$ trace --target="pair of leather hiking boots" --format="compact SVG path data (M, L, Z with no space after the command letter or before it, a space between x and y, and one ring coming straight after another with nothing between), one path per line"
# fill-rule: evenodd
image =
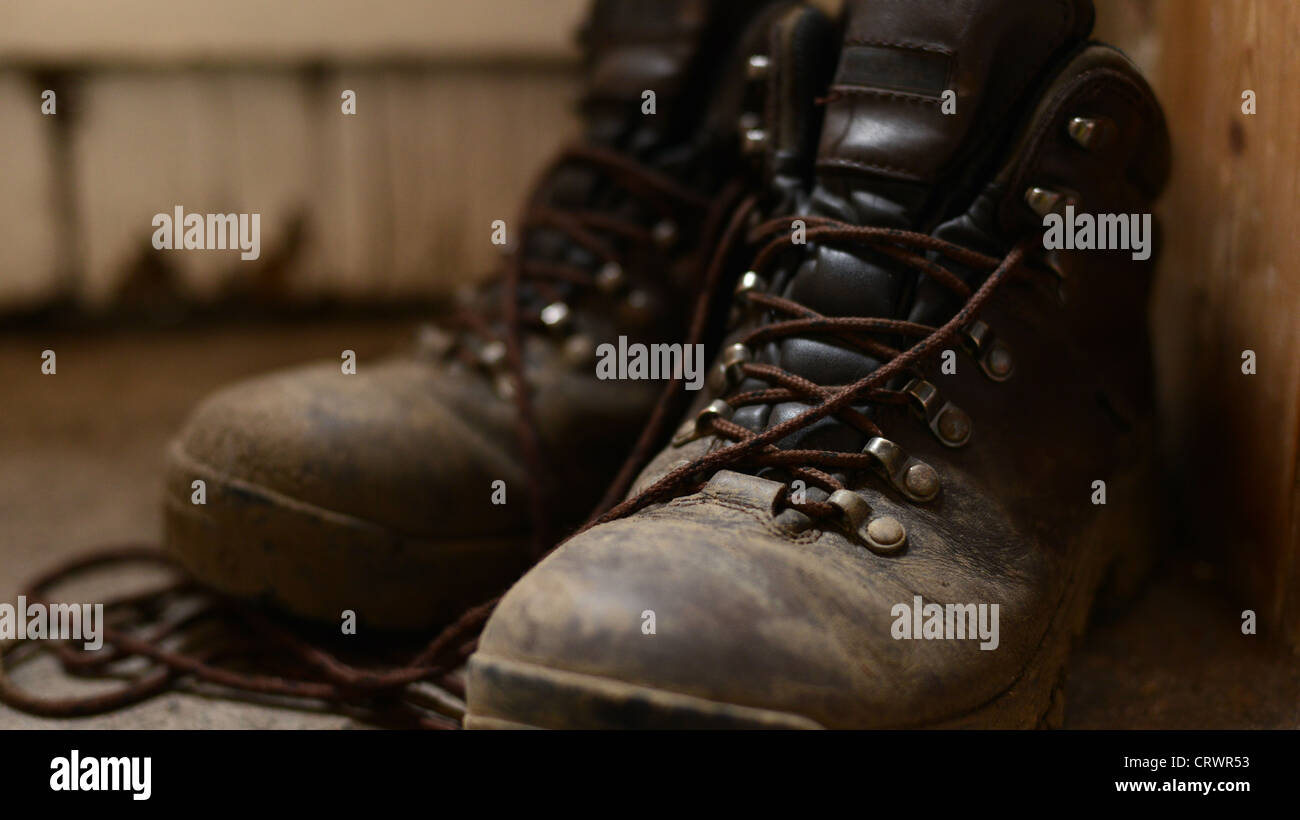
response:
M344 374L337 363L262 378L221 391L198 409L169 453L166 542L198 578L226 592L266 600L294 614L337 621L343 609L380 628L429 629L505 589L468 664L468 727L1026 727L1060 725L1066 656L1103 581L1132 579L1160 534L1146 309L1150 277L1151 207L1168 174L1168 135L1153 92L1122 53L1090 41L1091 0L924 2L917 0L846 0L839 22L799 2L598 0L585 29L585 140L556 159L529 199L506 270L460 313L428 328L411 354ZM597 376L594 350L623 336L628 342L705 344L716 356L705 388ZM515 578L599 505L601 516ZM191 504L192 481L206 481L207 504Z

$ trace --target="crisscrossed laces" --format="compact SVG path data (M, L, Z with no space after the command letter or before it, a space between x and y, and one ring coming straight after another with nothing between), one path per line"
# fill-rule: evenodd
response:
M880 428L853 405L906 402L905 394L884 386L954 338L1025 258L1031 240L1019 242L1001 260L925 234L896 229L858 226L827 218L785 217L761 224L752 233L757 237L771 237L756 256L751 270L762 273L789 244L789 233L796 218L805 221L807 241L863 244L929 276L966 302L943 326L933 327L903 320L866 317L827 317L789 299L756 291L742 294L751 304L789 318L761 325L741 336L741 345L799 335L816 334L833 336L881 360L881 366L851 385L824 386L774 365L751 362L740 364L744 375L767 382L771 387L731 395L725 402L732 408L785 401L801 401L814 405L798 415L758 433L716 414L701 416L699 431L733 443L673 469L640 492L589 522L588 527L631 514L641 508L696 487L718 470L730 466L774 466L829 491L845 489L843 482L826 470L858 471L872 467L873 457L864 453L778 448L775 443L820 419L833 416L869 436L882 436ZM989 272L987 278L974 292L952 272L920 255L929 250L976 270ZM792 500L787 486L783 502L811 517L827 517L838 511L830 502ZM900 351L863 334L881 333L918 339L911 347Z
M537 329L548 325L541 309L525 307L520 297L526 282L542 297L540 304L563 302L557 282L585 288L599 287L598 272L611 266L619 278L633 248L652 247L661 242L654 230L635 221L599 211L546 205L534 192L523 215L521 235L500 279L500 335L491 316L476 310L461 310L456 319L483 339L503 343L502 359L512 387L510 397L516 406L516 432L526 469L534 557L539 556L551 543L554 526L548 513L548 472L531 400L524 358L524 328ZM562 166L578 164L594 168L607 180L649 207L669 226L681 225L684 213L703 214L702 236L709 237L734 199L732 192L716 200L691 190L666 175L608 147L584 143L565 148L543 172L540 179L549 181ZM538 229L552 229L594 256L595 265L586 266L536 259L527 254L529 237ZM473 356L462 347L459 354L473 363Z
M551 205L540 201L540 190L564 166L586 166L598 172L603 178L643 204L660 218L658 224L675 225L684 221L684 215L707 213L714 204L713 199L683 186L669 176L612 149L586 142L567 147L541 172L539 190L529 197L520 224L520 239L498 278L490 279L486 286L502 285L501 300L492 311L481 306L463 308L454 319L486 340L498 339L499 333L492 320L512 315L516 323L540 329L545 326L539 309L522 310L518 304L518 288L525 283L532 285L543 304L564 298L556 283L585 288L599 287L597 274L604 265L624 266L632 248L657 246L662 240L652 227L604 211ZM529 237L540 228L560 233L569 244L582 248L593 256L596 264L587 266L534 258L526 253ZM507 292L512 281L516 290L513 300Z

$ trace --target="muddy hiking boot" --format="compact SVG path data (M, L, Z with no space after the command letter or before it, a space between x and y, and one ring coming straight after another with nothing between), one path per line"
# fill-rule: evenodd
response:
M816 181L792 218L769 222L770 240L737 283L738 318L717 360L712 394L700 396L677 436L642 472L626 501L542 560L498 604L469 663L469 727L1026 727L1060 725L1067 654L1108 571L1127 577L1158 533L1152 461L1152 385L1146 325L1152 237L1149 211L1168 174L1168 138L1160 107L1135 67L1116 49L1087 41L1094 14L1089 2L849 0L845 35L818 150Z
M412 353L382 362L359 362L350 374L339 360L250 380L218 392L198 407L169 451L165 509L166 545L198 579L224 592L266 601L294 614L337 621L345 609L374 627L431 628L506 588L545 547L583 522L611 483L664 389L663 381L607 381L596 378L596 348L605 343L679 344L686 340L709 263L732 212L765 168L769 177L789 170L781 152L799 139L816 144L809 114L782 112L785 134L768 127L774 112L766 93L779 82L803 82L773 70L771 50L785 29L830 24L823 16L791 3L731 0L599 1L579 35L584 48L583 140L557 157L528 199L521 221L508 223L506 236L516 247L499 278L472 293L463 310L424 329ZM694 342L708 340L709 322L698 321ZM196 503L196 481L204 482L205 504ZM712 324L714 348L724 322Z

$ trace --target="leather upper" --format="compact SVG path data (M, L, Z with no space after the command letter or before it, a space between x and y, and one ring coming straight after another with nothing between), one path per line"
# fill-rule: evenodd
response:
M974 432L965 447L947 447L906 405L860 405L892 441L936 469L943 489L931 502L911 502L872 473L842 476L876 516L892 516L907 529L907 546L896 556L873 553L838 522L782 508L783 476L736 467L701 476L702 487L577 535L532 571L503 599L480 641L480 653L732 704L806 716L825 726L864 728L919 726L961 718L1021 685L1092 589L1105 558L1156 502L1142 472L1150 457L1151 379L1145 316L1151 266L1122 251L1062 251L1047 261L1040 245L979 313L1015 361L1010 379L996 382L958 346L956 373L942 373L938 350L913 370L969 414ZM849 3L849 32L836 83L859 87L829 105L815 184L802 212L868 225L918 230L994 257L1042 231L1042 218L1025 201L1029 186L1065 191L1088 213L1149 212L1169 170L1168 134L1151 90L1126 58L1108 47L1081 42L1093 18L1089 3L893 2ZM904 318L939 326L962 305L950 292L877 252L840 242L790 249L770 289L828 316ZM973 641L891 640L892 607L918 595L926 602L999 604L1002 642L996 651L981 651ZM825 386L848 385L873 371L881 362L833 338L807 335L761 345L754 356ZM832 417L804 427L781 441L779 447L859 452L867 436ZM676 468L725 445L709 437L664 448L638 480L633 495ZM942 75L933 54L945 54L962 119L946 119L911 86ZM801 401L737 408L732 421L759 431L808 409ZM1078 117L1107 119L1116 129L1105 146L1085 147L1068 135L1070 122ZM655 610L660 631L652 641L636 635L640 611ZM973 288L984 275L931 254ZM889 64L888 54L852 51L868 43L903 52L903 66ZM1096 479L1111 483L1110 507L1090 502ZM767 387L751 377L730 393ZM824 500L828 493L811 486L808 499Z

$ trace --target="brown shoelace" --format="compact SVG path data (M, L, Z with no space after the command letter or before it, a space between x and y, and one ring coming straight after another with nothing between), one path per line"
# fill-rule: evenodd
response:
M167 585L104 603L103 648L91 653L68 641L40 640L41 647L54 653L65 671L75 677L119 681L111 691L82 696L44 697L26 690L11 680L12 656L32 647L33 640L7 642L0 650L0 702L29 713L49 717L76 717L114 711L178 687L184 677L235 692L318 702L386 724L437 729L458 728L460 715L454 699L464 697L462 682L452 673L474 649L473 640L456 644L454 636L464 630L449 628L447 640L433 640L401 663L387 664L371 659L364 666L345 662L244 603L202 590L167 557L153 548L129 546L103 549L63 563L33 582L22 594L29 603L49 603L48 592L57 585L101 568L144 563L171 569L176 577ZM450 696L430 707L428 698L413 698L408 685L425 680ZM215 638L196 648L183 645L206 625ZM136 657L150 661L144 672L128 672L120 667ZM481 624L481 614L471 609L461 620ZM185 597L190 605L173 614L167 610Z

